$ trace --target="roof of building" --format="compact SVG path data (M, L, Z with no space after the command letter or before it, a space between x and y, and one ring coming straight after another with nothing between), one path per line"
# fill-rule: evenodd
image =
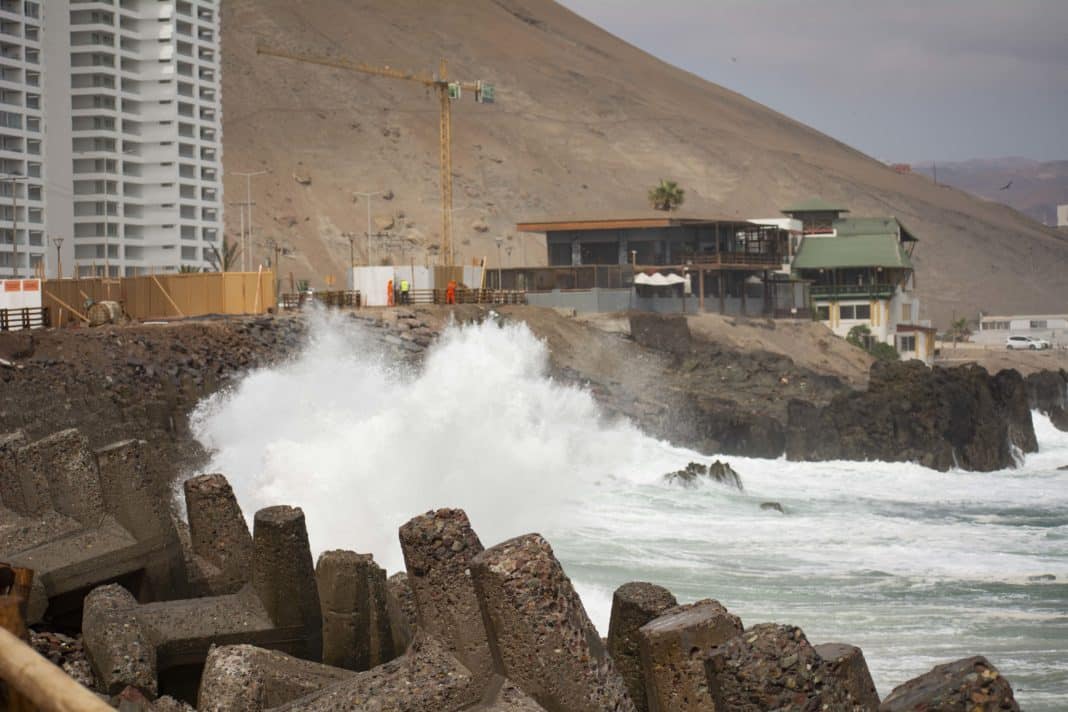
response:
M840 213L851 212L847 208L835 205L817 197L813 197L789 207L784 208L780 211L785 214L811 212L835 212Z
M893 233L900 232L900 240L905 241L919 241L896 217L890 217L857 217L841 218L834 221L833 226L837 234L841 236L851 236Z
M794 269L828 269L874 267L913 269L911 261L898 239L897 235L892 233L870 235L866 234L843 237L809 237L804 239L792 265Z
M521 232L589 231L600 230L627 229L651 229L673 227L696 226L721 224L744 225L752 224L748 220L739 218L714 218L698 217L690 218L668 217L639 217L635 218L579 219L517 223L516 229Z

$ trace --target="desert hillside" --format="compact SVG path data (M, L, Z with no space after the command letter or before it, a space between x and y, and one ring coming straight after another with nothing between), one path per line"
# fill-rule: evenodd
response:
M991 159L976 159L958 162L923 162L913 166L913 170L932 177L937 173L938 182L1011 207L1046 225L1056 225L1056 206L1068 202L1068 160L1042 162L1025 158L1007 157Z
M1004 205L982 201L918 175L900 175L855 150L748 99L655 59L549 0L374 0L229 0L223 6L224 160L226 172L269 169L271 174L253 179L257 244L272 237L296 251L282 262L282 271L320 283L329 275L340 277L349 258L348 233L358 233L356 260L366 260L366 207L355 191L384 191L371 204L377 233L373 258L422 263L439 239L437 103L418 85L256 56L258 39L280 49L330 55L411 70L432 70L441 56L449 59L452 78L494 81L498 103L480 106L468 95L454 105L455 236L457 255L466 261L484 255L495 261L494 236L506 237L511 265L544 261L539 237L515 233L516 221L557 217L649 214L645 190L661 177L677 180L687 191L686 215L767 217L789 202L814 195L848 204L855 214L893 214L922 238L915 255L928 317L944 324L954 312L1063 310L1068 294L1068 241ZM227 175L226 201L245 200L245 179ZM239 213L231 207L226 215L229 232L236 235Z

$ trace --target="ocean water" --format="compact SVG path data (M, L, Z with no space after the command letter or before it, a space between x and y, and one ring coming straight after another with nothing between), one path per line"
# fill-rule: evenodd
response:
M403 567L395 531L411 516L436 507L464 507L485 545L534 530L547 535L600 631L606 633L613 589L626 581L645 580L667 586L682 602L715 597L749 624L771 621L801 625L811 642L848 642L862 647L880 694L939 663L983 653L1011 680L1024 710L1068 709L1068 470L1068 436L1035 414L1040 453L1028 456L1017 469L994 473L938 472L910 464L871 462L796 463L729 456L745 486L744 493L711 482L689 489L662 483L662 474L707 458L647 436L628 423L605 419L588 393L547 378L548 351L523 324L449 327L417 373L393 363L356 321L322 314L315 317L308 347L289 363L252 372L233 388L203 401L193 418L197 438L214 453L209 469L227 474L247 515L269 504L297 504L305 510L314 552L340 547L370 553L391 572ZM786 514L759 509L766 500L781 503Z

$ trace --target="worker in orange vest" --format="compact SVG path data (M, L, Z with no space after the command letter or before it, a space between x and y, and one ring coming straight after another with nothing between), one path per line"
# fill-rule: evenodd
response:
M456 289L457 285L455 280L450 280L447 285L446 296L446 304L456 304Z
M390 279L387 284L387 306L394 306L394 294L393 281L394 280Z

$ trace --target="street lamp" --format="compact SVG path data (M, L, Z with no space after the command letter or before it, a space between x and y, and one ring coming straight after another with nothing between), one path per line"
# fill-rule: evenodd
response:
M497 270L498 274L498 291L503 289L501 261L501 249L503 242L503 238L498 236L495 240L497 248L498 258L497 262L498 268Z
M368 192L357 192L352 193L364 197L367 207L367 228L366 233L368 256L368 266L373 265L372 253L371 214L371 209L370 198L374 196L382 193L382 191Z

